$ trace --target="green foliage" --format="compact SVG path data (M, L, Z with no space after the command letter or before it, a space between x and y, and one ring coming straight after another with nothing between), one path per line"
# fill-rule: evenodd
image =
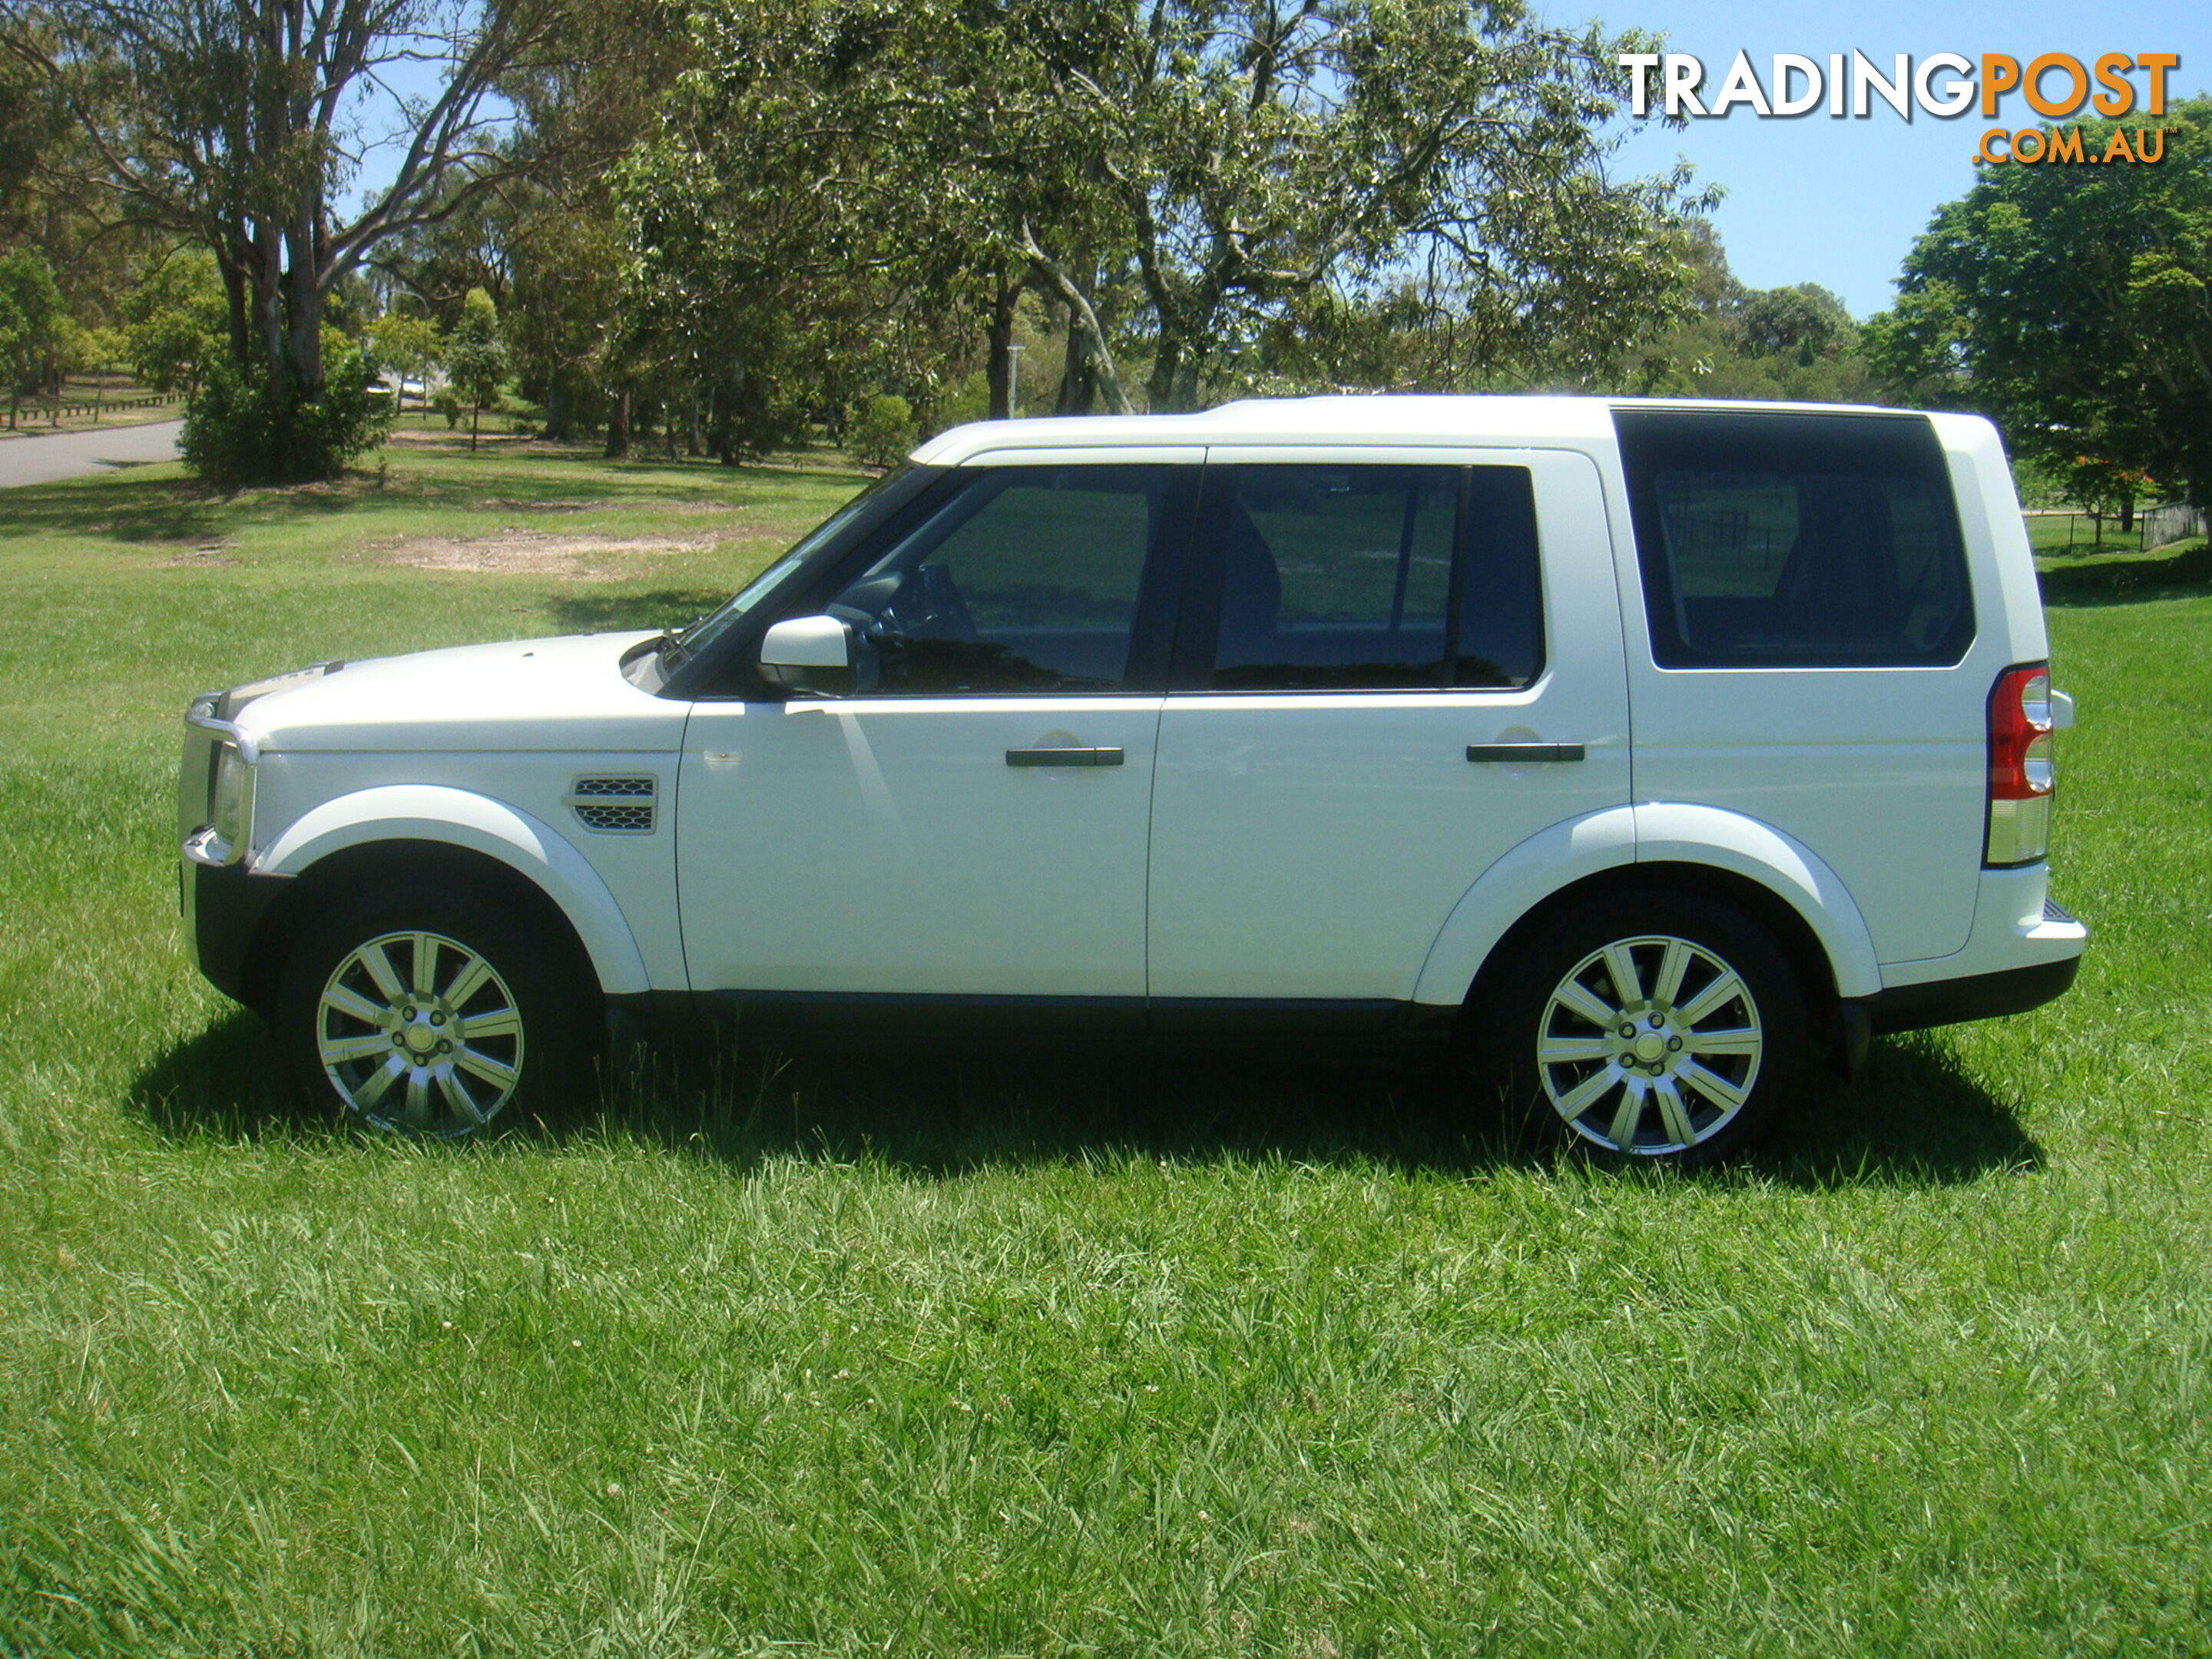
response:
M70 323L52 267L42 253L28 246L0 253L0 374L5 374L11 396L33 389L34 381L46 376L70 337Z
M2212 499L2212 101L2200 99L2168 108L2162 161L1982 166L1968 195L1942 208L1908 257L1897 306L1869 329L1875 363L1892 385L1919 401L1962 403L1998 420L2014 451L2079 469L2090 489L2100 470L2147 476L2184 490L2200 505ZM2083 123L2087 150L2106 154L2119 125Z
M193 249L174 252L151 267L124 297L120 309L130 358L140 379L161 392L194 392L208 374L210 364L227 353L225 298L213 256Z
M1703 225L1688 239L1687 253L1693 272L1690 314L1639 348L1637 362L1616 384L1640 395L1850 403L1870 401L1874 392L1859 329L1838 296L1811 283L1767 290L1748 289L1733 276L1717 236Z
M1152 409L1181 409L1271 377L1328 380L1369 340L1364 313L1411 281L1416 304L1389 313L1401 383L1444 389L1505 376L1595 374L1680 308L1684 178L1613 178L1619 51L1637 40L1549 30L1513 7L1271 0L1225 8L1188 0L1101 5L1058 0L1003 8L933 0L889 9L866 0L705 0L696 15L702 65L683 82L667 120L617 178L639 271L631 314L752 375L809 374L819 392L890 384L910 392L927 427L936 392L966 371L959 326L987 328L1000 387L1013 303L1024 284L1046 300L1072 338L1069 386L1114 410L1133 405L1123 363L1142 363ZM794 319L781 358L738 343L774 311ZM1310 309L1335 308L1354 325L1340 334L1285 327Z
M447 342L432 319L426 316L388 310L364 325L364 340L373 367L397 374L404 382L410 380L426 388L430 377L443 363ZM404 392L399 400L404 404Z
M475 410L496 402L507 359L496 307L484 289L475 287L468 291L459 314L445 343L445 363L454 386Z
M187 404L179 448L184 460L204 481L226 490L250 485L295 483L337 477L351 459L380 441L388 414L369 393L371 374L358 350L342 343L325 356L325 380L319 398L304 401L239 369L227 356L216 359Z
M429 406L444 417L449 430L457 428L467 407L452 386L441 386L429 398Z
M877 394L860 399L851 412L846 428L845 447L854 458L872 466L890 466L901 460L917 441L918 434L910 405L905 398L892 394Z
M495 305L483 288L471 288L446 343L445 359L454 388L465 398L471 413L471 447L475 442L481 410L499 398L501 380L506 371L507 356Z

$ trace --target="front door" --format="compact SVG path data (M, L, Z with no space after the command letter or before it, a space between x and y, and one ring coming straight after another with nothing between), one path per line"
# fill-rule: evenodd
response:
M1146 837L1164 664L1146 670L1139 618L1168 615L1164 597L1146 588L1151 553L1182 497L1169 465L1043 465L983 468L915 529L867 553L830 611L851 624L860 642L859 684L848 696L696 706L679 774L678 861L685 953L694 988L787 999L889 995L1075 1000L1142 1015Z
M1350 452L1277 459L1267 451L1210 451L1193 557L1193 595L1162 724L1153 816L1150 950L1155 1020L1217 1019L1236 1002L1337 1002L1348 1012L1409 1000L1431 944L1460 898L1495 860L1551 824L1629 799L1628 712L1616 585L1598 472L1586 456L1552 451Z

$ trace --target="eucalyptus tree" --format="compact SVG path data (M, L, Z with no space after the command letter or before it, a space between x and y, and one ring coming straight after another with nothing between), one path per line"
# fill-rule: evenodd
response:
M710 191L789 179L817 234L800 252L913 284L957 272L960 291L982 295L997 364L1018 285L1031 283L1060 307L1107 407L1133 407L1121 359L1141 360L1152 409L1191 408L1217 369L1322 295L1355 306L1413 283L1428 313L1450 320L1460 374L1542 362L1580 373L1616 361L1630 340L1672 318L1686 278L1679 246L1688 198L1683 176L1615 179L1608 166L1622 133L1617 55L1641 40L1545 27L1516 0L695 0L703 61L693 81L708 138L691 153ZM1143 303L1117 341L1093 303L1101 271L1127 270Z
M493 94L502 79L554 45L563 0L42 0L0 16L0 49L46 79L88 141L78 188L113 223L138 225L207 248L223 283L232 368L268 410L271 431L324 393L323 319L333 291L382 241L452 214L514 171L494 143L507 108ZM289 462L326 470L337 458L290 449ZM349 208L346 186L373 173L380 180Z

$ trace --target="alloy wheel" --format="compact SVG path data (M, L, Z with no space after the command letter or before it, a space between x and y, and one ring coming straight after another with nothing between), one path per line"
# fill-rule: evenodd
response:
M1562 1121L1580 1137L1618 1152L1652 1158L1678 1153L1711 1139L1738 1115L1757 1082L1766 1041L1758 1004L1743 977L1712 950L1686 938L1656 933L1613 941L1591 952L1559 981L1544 1006L1537 1035L1536 1063L1546 1097Z
M520 1083L525 1055L524 1023L514 993L489 961L465 945L440 933L409 931L376 936L344 955L324 986L315 1013L314 1041L323 1071L349 1107L373 1125L421 1134L453 1136L477 1129L508 1103Z

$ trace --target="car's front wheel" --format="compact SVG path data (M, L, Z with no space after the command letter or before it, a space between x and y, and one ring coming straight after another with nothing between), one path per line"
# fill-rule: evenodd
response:
M276 998L276 1036L289 1063L312 1094L373 1127L436 1138L471 1133L506 1112L548 1109L573 1099L591 1076L591 1036L599 1024L595 1000L542 928L463 890L427 885L378 889L343 900L309 921L295 943Z
M1808 1055L1805 996L1791 963L1764 929L1734 910L1694 894L1654 892L1595 899L1550 921L1492 981L1495 989L1476 1012L1486 1071L1512 1107L1605 1159L1696 1164L1719 1159L1754 1142L1805 1085Z

